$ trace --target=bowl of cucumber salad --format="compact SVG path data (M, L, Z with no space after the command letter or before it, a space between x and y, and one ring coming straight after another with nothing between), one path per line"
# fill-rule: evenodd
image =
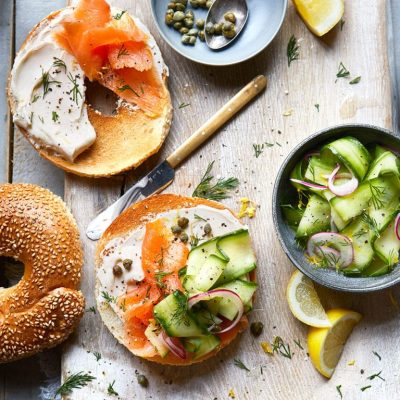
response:
M308 138L293 150L282 165L275 183L273 198L273 216L279 239L286 254L299 270L318 283L333 289L351 292L366 292L383 289L400 282L399 252L400 248L400 140L383 128L367 125L343 125L324 130Z

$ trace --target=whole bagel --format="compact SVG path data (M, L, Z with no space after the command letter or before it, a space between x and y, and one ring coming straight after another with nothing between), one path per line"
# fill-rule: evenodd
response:
M80 280L80 275L83 259L78 230L75 221L62 200L47 190L34 185L24 184L0 184L0 256L11 257L23 263L25 268L24 276L16 286L9 288L0 288L0 363L8 362L27 357L58 344L65 340L78 323L84 311L84 299L82 293L76 290Z
M236 218L235 214L221 203L200 198L187 197L171 194L162 194L152 196L143 201L134 204L122 213L110 226L105 232L99 242L96 251L96 288L95 293L99 313L103 321L115 338L135 355L160 364L183 366L201 362L214 356L221 350L228 345L243 331L248 327L248 318L244 314L238 324L230 332L229 337L215 350L197 359L181 359L169 353L164 359L158 355L152 357L143 357L135 352L136 351L128 346L132 339L125 331L124 323L113 310L107 302L102 301L101 290L101 286L98 275L100 271L102 263L102 253L108 243L114 238L123 236L157 217L158 214L168 211L195 207L201 205L206 206L220 210L228 210ZM256 281L255 271L250 272L250 280L254 282Z

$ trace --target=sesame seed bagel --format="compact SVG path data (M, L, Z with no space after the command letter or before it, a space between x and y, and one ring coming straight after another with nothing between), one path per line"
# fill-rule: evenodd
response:
M196 363L201 362L214 356L221 350L230 344L236 338L238 334L246 329L248 325L247 315L243 315L238 324L233 328L216 349L205 355L197 359L181 359L170 352L165 358L158 355L150 357L145 356L135 349L130 346L130 343L135 341L126 330L124 323L121 319L108 303L104 301L101 294L102 288L99 276L102 272L102 254L108 243L114 239L126 235L136 229L157 218L159 214L173 210L177 210L185 208L191 208L199 206L206 206L220 210L226 210L230 212L235 219L238 219L235 214L221 203L199 198L185 197L172 194L153 195L143 201L134 204L130 207L117 218L104 233L98 244L96 252L96 296L99 313L103 321L115 338L129 350L133 354L140 357L160 364L185 366ZM250 280L255 281L256 279L254 271L250 272Z
M0 256L11 257L23 263L25 267L24 275L18 284L9 288L0 288L0 363L8 362L27 357L58 344L65 340L77 325L84 311L84 299L81 293L76 289L79 283L83 259L78 230L72 215L61 199L47 190L34 185L24 184L0 184Z

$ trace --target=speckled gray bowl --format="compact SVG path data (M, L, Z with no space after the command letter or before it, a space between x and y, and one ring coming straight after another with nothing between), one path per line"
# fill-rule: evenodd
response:
M317 283L332 289L348 292L358 292L362 293L385 289L400 282L400 268L398 264L391 273L382 276L365 278L349 277L332 270L324 269L317 269L307 262L303 252L296 246L294 234L285 221L280 205L286 203L296 195L296 191L289 181L290 174L298 161L311 150L318 149L324 144L341 137L350 135L358 139L365 145L380 143L400 150L400 139L396 137L390 132L382 128L369 125L342 125L325 129L309 137L298 145L288 156L280 169L275 183L273 195L273 218L278 237L285 253L292 262L299 270Z

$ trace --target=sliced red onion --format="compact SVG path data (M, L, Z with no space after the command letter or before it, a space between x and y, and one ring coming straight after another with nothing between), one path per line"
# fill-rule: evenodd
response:
M351 240L346 236L338 233L330 232L320 232L310 237L307 243L307 254L311 257L315 256L318 257L326 256L329 266L333 261L336 268L345 268L353 262L354 256L354 249Z
M244 308L243 303L241 299L238 294L230 290L226 289L214 289L207 292L197 294L189 298L188 303L188 309L190 309L196 304L201 301L208 301L220 297L227 299L233 302L237 307L238 312L236 317L232 323L228 326L222 330L216 333L222 333L226 332L230 330L236 326L240 320L244 312Z
M328 179L328 187L331 192L337 196L343 196L348 195L352 193L356 190L358 186L358 181L357 179L353 174L351 179L347 182L338 186L334 186L335 179L337 179L337 174L340 168L340 164L337 164L335 168L331 174Z
M398 214L397 215L395 221L394 227L396 236L399 241L400 239L400 235L399 231L400 223L400 213Z
M350 179L354 176L350 173L349 173L343 172L345 173L338 173L335 178L336 179ZM325 178L325 179L329 179L330 175L325 175L325 174L321 176Z
M170 350L173 354L180 358L185 360L187 358L187 354L185 349L177 338L172 338L170 337L163 331L160 336L160 338Z
M300 184L304 186L318 190L326 190L327 188L327 186L324 186L308 182L292 178L291 177L290 181Z

